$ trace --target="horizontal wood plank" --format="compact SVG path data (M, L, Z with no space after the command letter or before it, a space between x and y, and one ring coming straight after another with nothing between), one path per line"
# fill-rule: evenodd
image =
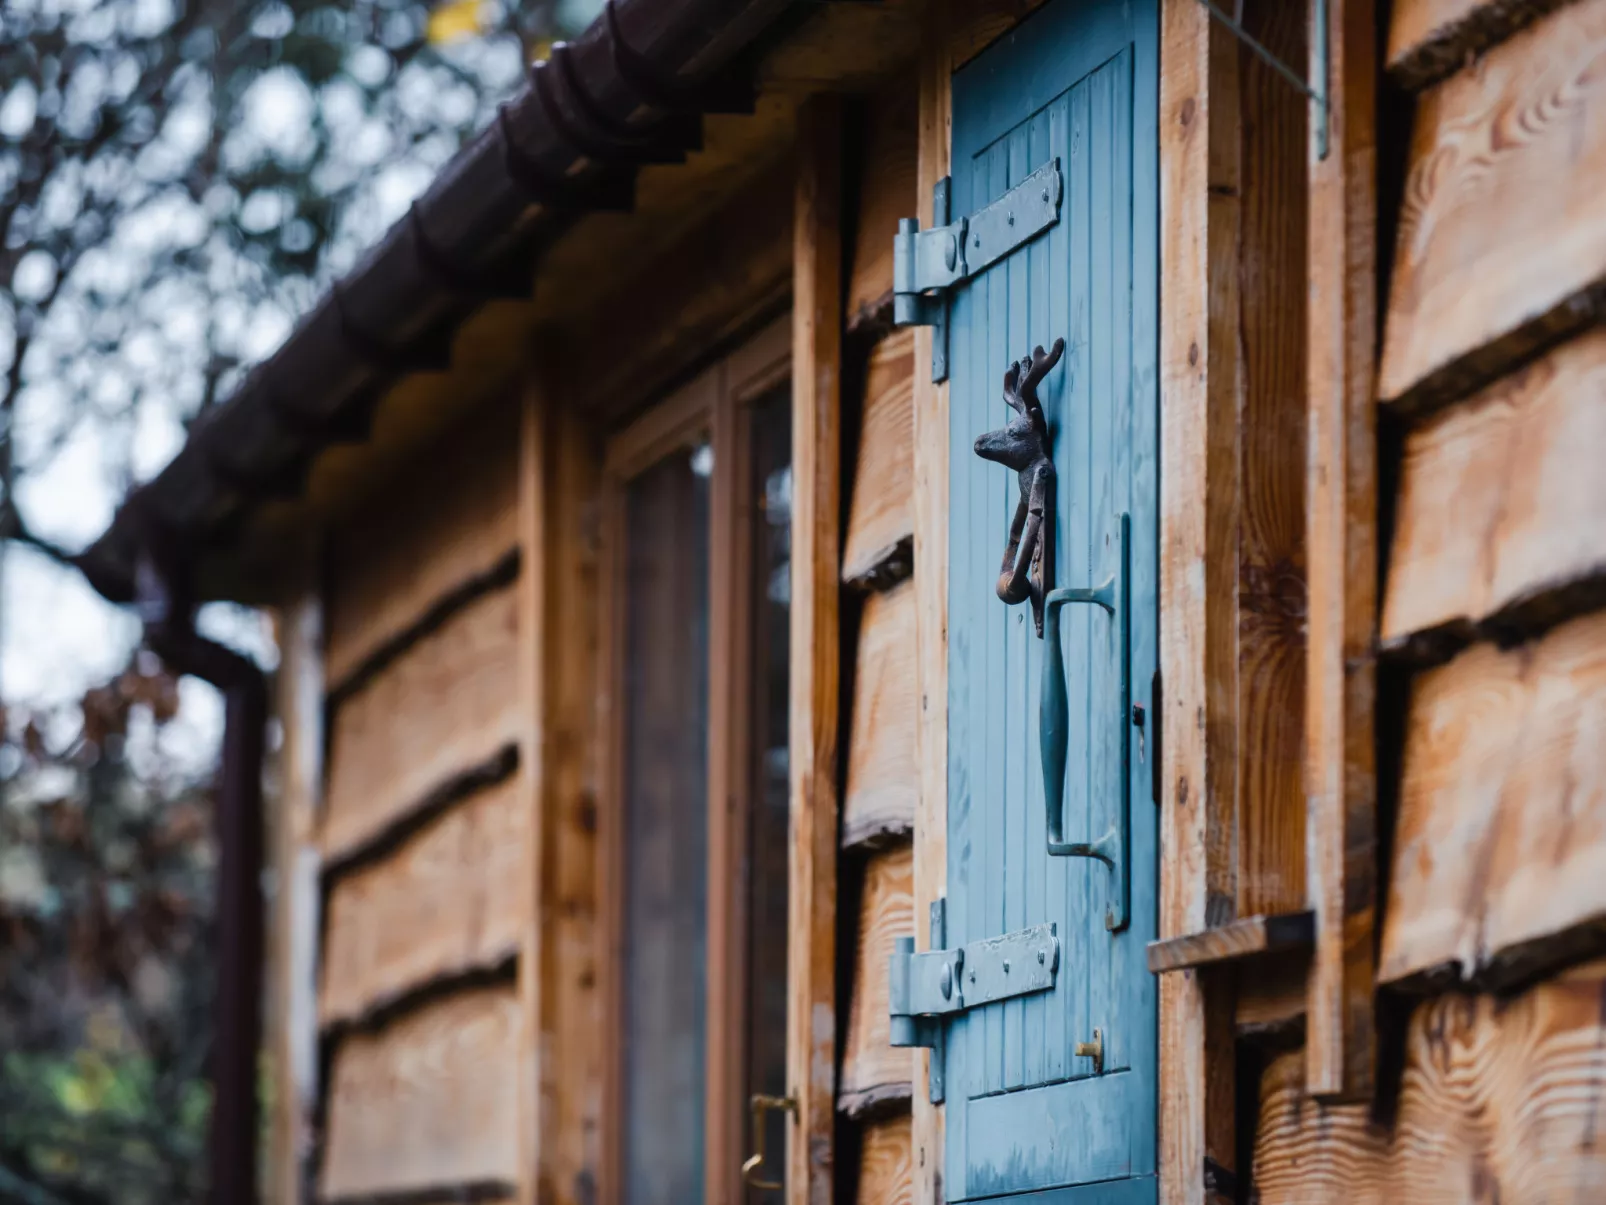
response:
M866 101L859 165L860 184L848 289L847 320L849 330L878 324L890 318L893 245L899 219L917 214L916 182L918 92L914 77L901 72Z
M1388 38L1387 69L1392 80L1401 87L1416 91L1458 70L1520 28L1569 0L1398 0L1393 6Z
M1559 9L1494 48L1476 64L1423 94L1418 106L1402 206L1379 378L1379 394L1402 413L1417 412L1473 391L1554 341L1590 323L1606 309L1606 85L1606 0L1582 0Z
M1589 943L1587 928L1606 922L1606 612L1565 623L1531 645L1507 651L1488 644L1476 645L1445 666L1420 675L1412 689L1405 740L1403 775L1379 976L1384 983L1453 975L1499 984Z
M871 352L866 373L861 428L843 553L842 580L866 588L909 576L913 533L913 423L914 329L905 327L880 341Z
M328 551L326 681L335 689L367 658L398 635L459 584L491 569L517 546L517 428L514 408L499 404L472 416L463 429L429 450L412 469L397 476L331 532Z
M911 1120L907 1112L868 1123L861 1134L857 1201L863 1205L914 1205Z
M1373 1124L1368 1102L1324 1107L1303 1093L1303 1060L1298 1052L1277 1059L1262 1077L1253 1184L1261 1205L1456 1205L1469 1202L1561 1203L1599 1200L1606 1191L1606 1111L1598 1107L1606 1088L1606 962L1575 969L1512 1000L1452 994L1421 1004L1410 1021L1395 1124Z
M340 1040L334 1052L327 1102L327 1127L319 1196L323 1200L460 1189L512 1185L517 1176L519 1003L512 984L472 990L437 1000L375 1033L355 1033Z
M1292 948L1309 948L1315 934L1313 913L1303 911L1284 915L1247 917L1192 934L1149 943L1147 950L1149 971L1159 973L1236 960Z
M1606 331L1593 331L1548 353L1542 359L1412 430L1406 438L1382 623L1384 646L1400 647L1436 634L1465 642L1488 620L1504 628L1551 621L1570 609L1598 601L1606 571L1606 473L1599 471L1606 442Z
M844 847L871 845L905 837L912 831L919 792L917 753L918 702L915 588L910 580L883 594L873 594L866 600L859 632L853 690L841 839Z
M854 950L853 975L838 1093L838 1110L855 1117L873 1113L892 1101L908 1100L913 1074L913 1051L890 1046L888 968L896 937L913 935L913 847L907 843L871 856L866 864Z
M328 896L319 1014L324 1025L356 1018L414 988L445 977L497 965L516 954L522 927L524 878L520 868L529 810L521 806L516 779L509 779L459 802L406 840L391 856L336 879Z
M504 587L471 602L340 703L331 720L329 774L323 833L325 860L337 860L385 833L452 776L482 763L516 739L520 712L517 688L517 591Z
M1238 970L1234 1000L1234 1021L1237 1038L1269 1042L1283 1041L1296 1033L1302 1041L1311 957L1290 950L1275 957L1244 963Z

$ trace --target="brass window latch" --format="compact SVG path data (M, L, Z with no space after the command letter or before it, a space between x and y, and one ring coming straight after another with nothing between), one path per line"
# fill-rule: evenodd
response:
M795 1116L797 1112L797 1100L791 1096L782 1097L755 1093L750 1099L754 1152L742 1165L743 1182L749 1186L763 1190L778 1190L784 1187L783 1180L771 1181L757 1178L765 1160L765 1117L770 1110L782 1110Z

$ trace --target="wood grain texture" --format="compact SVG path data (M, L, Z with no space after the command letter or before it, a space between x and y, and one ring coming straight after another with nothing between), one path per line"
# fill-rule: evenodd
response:
M896 938L915 933L913 909L913 845L903 844L873 855L865 864L853 958L851 988L838 1089L838 1109L850 1115L860 1115L891 1099L908 1100L914 1057L911 1049L890 1047L888 966Z
M1309 950L1303 955L1293 951L1286 951L1274 957L1247 962L1238 968L1235 1001L1234 1026L1238 1041L1302 1044L1307 983L1309 975Z
M309 1162L314 1146L318 1096L317 985L321 920L320 861L316 832L323 784L323 606L318 591L304 586L295 599L276 614L276 636L281 658L276 680L276 706L284 734L278 761L279 796L267 812L273 835L273 870L277 887L273 900L269 1013L274 1066L272 1132L267 1199L275 1205L300 1205L307 1195ZM311 577L309 557L301 568Z
M865 379L859 440L856 453L847 529L843 547L842 580L864 588L906 576L913 536L914 386L915 371L914 328L902 328L880 341L870 353Z
M1238 793L1234 878L1237 916L1275 915L1301 910L1307 905L1302 709L1305 689L1305 458L1294 453L1306 440L1306 371L1308 103L1246 46L1237 48L1239 83L1239 348L1239 501L1237 511L1237 689ZM1267 48L1286 62L1306 61L1309 19L1304 5L1259 3L1245 8L1246 28Z
M1533 364L1411 430L1406 437L1381 628L1384 647L1464 642L1483 630L1507 631L1540 625L1598 600L1606 570L1606 473L1600 472L1601 449L1606 447L1606 332L1594 331L1561 346Z
M1442 973L1502 981L1570 951L1588 935L1572 931L1606 921L1606 614L1598 613L1565 623L1532 645L1507 651L1483 643L1418 678L1412 688L1394 860L1379 971L1383 983Z
M328 894L319 1014L322 1025L355 1019L426 983L503 963L518 951L524 920L522 897L526 883L523 850L529 813L522 805L516 779L510 779L459 802L411 837L389 857L335 878Z
M916 590L913 582L905 582L882 594L872 594L865 602L859 630L850 722L846 780L842 807L841 840L844 849L906 838L913 830L919 795L917 732L919 705Z
M448 996L406 1015L376 1033L354 1033L338 1042L332 1058L324 1155L318 1190L321 1200L446 1190L470 1186L515 1185L519 1161L517 1059L520 1007L512 985L481 988Z
M917 735L919 792L914 829L914 908L916 916L929 917L931 904L946 894L947 820L947 653L949 462L949 387L918 371L914 375L914 531L917 669L919 710ZM918 63L919 115L917 174L918 215L923 226L932 224L932 186L950 170L951 126L951 76L948 43L952 6L949 0L936 0L928 9ZM930 1053L915 1051L911 1135L916 1205L941 1205L945 1198L942 1180L944 1121L943 1106L931 1104L929 1090ZM932 348L931 327L915 328L914 364L929 364ZM929 948L929 925L915 925L916 949Z
M1606 1057L1606 964L1596 963L1574 969L1513 999L1451 994L1420 1005L1408 1026L1404 1074L1392 1128L1370 1123L1368 1104L1323 1105L1303 1093L1301 1057L1297 1052L1274 1061L1262 1079L1254 1162L1256 1192L1263 1205L1448 1205L1465 1202L1521 1202L1534 1205L1600 1200L1606 1189Z
M1150 943L1148 947L1148 969L1154 973L1168 972L1215 963L1233 961L1284 949L1310 946L1313 934L1313 917L1308 911L1274 916L1258 916L1246 917L1193 934Z
M891 77L865 101L858 167L859 188L848 289L847 324L849 331L889 323L893 284L892 259L894 238L900 218L914 216L917 210L916 177L918 141L918 90L912 72L902 71Z
M500 859L513 869L499 895L512 919L510 938L518 950L517 985L522 1016L516 1060L519 1094L519 1160L516 1197L519 1205L535 1205L540 1198L541 1144L547 1130L542 1045L546 1022L542 975L547 927L544 922L546 818L542 804L546 789L546 687L551 566L548 559L549 444L554 406L534 365L526 367L519 398L518 535L521 562L517 590L517 644L515 652L519 715L519 765L508 791L519 830L500 846Z
M1372 1007L1376 856L1376 799L1373 724L1375 686L1377 519L1376 408L1373 396L1376 287L1376 30L1374 0L1334 0L1329 9L1332 78L1329 155L1313 161L1310 174L1307 567L1309 606L1305 725L1309 904L1316 912L1317 931L1308 1002L1308 1087L1314 1095L1357 1099L1370 1095L1373 1070Z
M520 718L516 659L518 622L517 591L506 587L475 599L336 707L331 723L329 768L323 836L325 859L338 858L381 835L449 777L484 761L500 748L517 740Z
M1233 528L1218 512L1236 499L1235 392L1222 386L1237 377L1230 304L1236 284L1236 203L1225 189L1211 196L1218 175L1234 166L1226 152L1237 149L1236 52L1197 0L1166 0L1161 9L1160 179L1161 300L1160 665L1164 688L1159 935L1162 939L1199 931L1220 918L1210 900L1233 902L1230 863L1220 835L1230 832L1236 792L1231 775L1236 744L1230 705L1236 696L1235 548L1221 546ZM1207 1188L1201 1172L1208 1158L1228 1170L1235 1166L1232 1108L1211 1107L1231 1098L1231 1002L1206 989L1205 974L1190 970L1163 977L1160 984L1160 1199L1168 1205L1202 1205L1231 1198ZM1210 586L1225 571L1224 589ZM1236 190L1236 171L1223 184Z
M1562 7L1491 50L1477 64L1423 94L1418 104L1397 241L1379 378L1380 396L1402 413L1417 412L1474 390L1540 349L1593 320L1606 308L1606 208L1599 204L1606 173L1606 2L1587 0Z
M914 1205L914 1171L911 1158L911 1120L907 1113L884 1118L868 1124L862 1129L856 1200L862 1205Z
M341 684L363 660L418 619L431 605L462 582L491 568L517 545L517 410L499 402L476 413L457 431L428 450L410 470L396 476L331 531L326 554L328 569L326 676L332 688Z
M840 404L842 315L841 104L837 98L819 95L807 101L800 115L795 204L792 411L793 502L791 536L790 701L789 759L791 814L787 1036L788 1090L798 1104L788 1135L784 1197L788 1205L831 1205L834 1181L836 1021L836 868L838 837L837 748L841 651L839 645L841 481Z
M1415 92L1457 71L1520 28L1570 0L1401 0L1393 5L1388 35L1387 70L1394 83Z
M601 934L598 918L599 858L597 843L598 764L595 757L600 628L596 599L599 588L598 501L601 455L591 427L573 409L555 406L547 427L544 563L548 566L542 685L543 782L539 810L544 831L540 924L543 931L540 971L540 1139L537 1200L555 1205L584 1205L594 1199L599 1172L603 1050L598 981Z

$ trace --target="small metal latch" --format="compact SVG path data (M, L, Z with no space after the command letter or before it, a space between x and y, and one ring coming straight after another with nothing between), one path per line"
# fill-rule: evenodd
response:
M946 176L933 187L933 229L921 230L916 219L900 219L894 247L894 324L934 326L932 379L939 382L947 378L947 290L990 266L1058 221L1064 187L1057 157L1043 165L1002 196L967 218L949 221L951 180Z
M912 937L898 938L889 965L890 1045L895 1046L937 1046L942 1034L941 1017L971 1008L1053 988L1057 974L1059 954L1056 925L1048 923L964 945L956 949L936 949L916 954ZM941 924L940 906L933 905L933 931ZM940 1090L934 1082L933 1097Z
M1094 1074L1099 1075L1103 1074L1104 1050L1101 1029L1094 1028L1091 1041L1074 1043L1073 1054L1077 1058L1085 1057L1093 1059Z

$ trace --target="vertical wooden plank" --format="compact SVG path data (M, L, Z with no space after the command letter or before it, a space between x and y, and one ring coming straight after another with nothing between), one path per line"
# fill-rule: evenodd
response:
M1375 672L1376 558L1376 421L1374 400L1376 147L1375 140L1376 40L1374 0L1330 0L1328 40L1331 48L1330 154L1310 163L1308 572L1309 608L1306 722L1309 899L1318 921L1307 1013L1307 1087L1313 1095L1354 1099L1369 1094L1372 1080L1371 1012L1375 878L1375 774L1372 724Z
M604 1049L615 1045L599 1025L599 967L602 951L598 914L597 768L589 754L595 746L598 718L599 615L598 504L601 456L593 430L571 407L554 411L550 423L546 613L545 787L540 804L547 827L543 863L542 1069L541 1142L538 1189L541 1205L581 1205L597 1198Z
M272 1200L278 1205L300 1205L305 1198L307 1157L311 1153L317 1093L317 974L320 916L318 817L323 777L323 608L319 591L307 588L279 613L280 666L277 678L277 710L283 725L279 801L275 810L274 870L276 879L273 1003L275 1061L278 1068L271 1160Z
M747 900L742 869L749 847L748 789L744 778L749 761L751 622L750 508L744 504L751 471L746 411L734 401L724 369L713 415L714 468L710 501L709 720L708 771L708 968L706 1080L708 1121L705 1130L706 1201L720 1204L741 1201L740 1164L747 1102L744 1098L746 1044L727 1036L747 1033Z
M1306 908L1303 772L1305 461L1294 451L1305 444L1307 114L1309 102L1247 48L1239 47L1241 113L1241 299L1242 397L1239 430L1241 476L1237 580L1239 799L1236 846L1236 916L1277 915ZM1302 62L1310 20L1305 5L1262 3L1247 9L1254 34L1286 62Z
M949 388L930 381L931 327L916 327L914 333L914 574L918 689L917 750L919 790L914 827L914 913L916 948L928 949L930 906L946 892L948 729L947 635L949 487ZM918 215L923 227L931 225L933 185L949 172L951 142L950 3L940 0L928 8L919 65L919 114L917 160ZM915 1205L941 1205L945 1198L942 1180L944 1124L943 1107L930 1103L931 1052L915 1052L911 1132Z
M517 1065L520 1115L517 1199L520 1205L535 1205L541 1160L540 1139L544 1129L540 1041L544 1023L542 992L543 941L542 874L545 823L541 804L544 790L545 721L544 711L546 594L548 401L533 365L527 367L521 408L518 493L518 534L521 557L518 584L517 667L520 714L518 805L528 811L523 862L522 905L525 915L517 966L520 1012Z
M807 101L800 112L794 239L793 382L793 477L790 682L790 848L788 994L788 1083L798 1107L788 1134L785 1183L788 1205L829 1205L832 1200L836 1041L836 962L837 744L839 723L840 371L842 322L841 111L839 98L821 95Z
M1230 831L1235 800L1236 568L1235 534L1237 385L1236 304L1237 205L1233 196L1212 196L1218 173L1236 179L1237 162L1219 142L1237 140L1236 53L1197 0L1165 0L1161 18L1160 168L1161 180L1161 466L1160 660L1163 688L1160 936L1173 938L1230 918L1232 904ZM1166 1205L1194 1205L1232 1199L1231 1187L1216 1172L1233 1168L1231 1002L1222 986L1189 969L1162 976L1160 988L1160 1192ZM1226 565L1226 590L1211 585Z

